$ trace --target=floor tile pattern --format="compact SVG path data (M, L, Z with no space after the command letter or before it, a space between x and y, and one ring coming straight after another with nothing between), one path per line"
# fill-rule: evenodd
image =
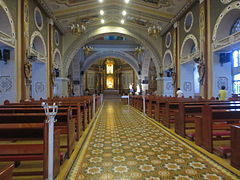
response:
M124 106L117 102L107 101L104 105L102 110L97 118L96 125L90 140L89 145L85 154L82 162L76 160L71 170L67 179L102 180L158 180L162 179L185 180L201 179L208 180L222 180L237 179L237 177L233 176L230 172L219 166L200 153L194 150L187 145L172 136L159 127L155 125L128 106ZM79 154L79 157L84 155Z

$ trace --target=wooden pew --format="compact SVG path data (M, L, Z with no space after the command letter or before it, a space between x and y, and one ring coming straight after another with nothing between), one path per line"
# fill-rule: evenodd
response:
M12 180L12 176L14 167L14 165L12 162L11 164L3 166L1 167L0 165L0 179L3 180Z
M0 145L0 161L16 161L14 162L26 161L43 160L43 171L19 172L15 172L12 174L16 176L37 175L43 175L44 179L48 178L47 177L48 167L47 161L48 162L48 123L10 123L8 124L1 124L0 126L1 136L0 134L1 139L7 139L12 138L19 139L19 136L23 140L25 140L24 143L18 143L19 141L16 143L8 143L10 142L4 144L3 141ZM56 177L59 172L60 168L60 130L55 128L54 137L54 174ZM36 143L29 142L29 143L25 142L31 138L33 132L37 135L37 139L41 141L41 144L38 140Z
M0 126L1 124L12 123L43 123L46 117L45 113L41 112L43 108L20 108L20 110L13 108L2 108L3 110L0 111ZM75 145L75 123L72 118L72 112L70 108L61 108L56 117L57 121L55 124L56 128L61 130L61 134L66 134L67 136L67 145L62 147L67 147L67 157L71 157L70 156L74 149Z
M214 152L221 153L222 150L218 147L214 147L213 145L213 141L216 140L229 140L230 138L230 129L231 125L235 124L239 124L240 120L240 110L238 109L212 109L215 108L210 106L212 105L205 105L203 106L202 119L202 129L205 133L202 133L202 147L210 152ZM219 133L219 136L215 134ZM221 137L221 138L218 137L222 136Z
M239 169L240 171L240 126L232 126L231 129L231 165L237 169Z

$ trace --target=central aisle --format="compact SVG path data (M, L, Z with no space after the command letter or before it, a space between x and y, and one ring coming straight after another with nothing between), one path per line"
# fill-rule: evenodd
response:
M80 153L71 170L67 179L102 180L119 180L144 179L148 180L169 179L183 180L184 179L215 179L213 180L222 179L238 179L235 176L209 159L176 138L128 106L123 105L119 102L109 101L105 101L104 105L96 121L91 137L88 141L88 146L84 152Z

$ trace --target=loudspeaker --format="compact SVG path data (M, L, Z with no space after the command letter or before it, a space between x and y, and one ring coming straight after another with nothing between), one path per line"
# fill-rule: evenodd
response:
M220 53L219 61L222 66L224 63L227 63L231 61L231 53Z
M4 61L9 60L10 60L10 50L6 49L3 49L3 60L6 60Z

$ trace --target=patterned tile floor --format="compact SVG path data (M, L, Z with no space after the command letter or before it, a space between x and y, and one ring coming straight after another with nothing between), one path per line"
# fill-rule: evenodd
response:
M225 169L218 165L184 143L174 137L162 129L162 128L155 125L130 107L121 105L120 102L106 101L98 117L87 148L86 151L79 155L74 164L68 176L68 180L76 179L93 180L148 180L170 179L181 180L201 179L212 180L221 180L238 179L238 178ZM83 159L81 162L79 158Z

